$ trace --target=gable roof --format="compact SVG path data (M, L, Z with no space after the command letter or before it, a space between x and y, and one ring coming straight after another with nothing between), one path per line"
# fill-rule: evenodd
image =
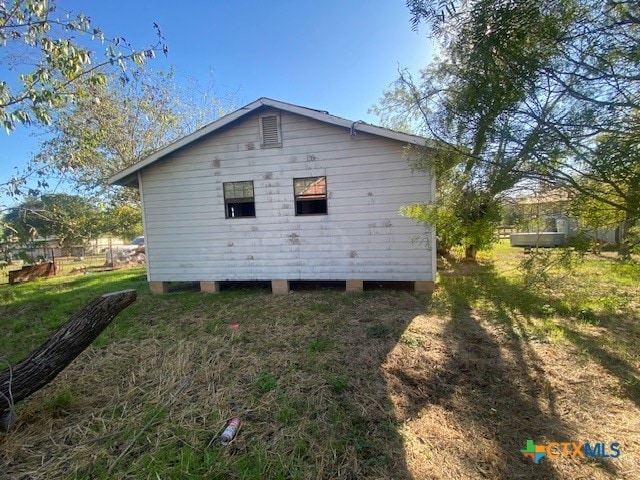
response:
M269 107L296 114L334 125L350 129L352 133L360 131L410 144L425 146L427 140L422 137L398 132L359 121L355 122L332 115L325 111L316 110L263 97L223 117L194 132L171 143L132 165L115 174L109 178L109 183L117 185L137 185L137 171L147 167L166 156L224 127L249 114L263 107Z

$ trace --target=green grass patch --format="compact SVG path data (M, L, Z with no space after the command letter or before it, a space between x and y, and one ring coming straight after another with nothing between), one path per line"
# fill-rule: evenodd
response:
M324 337L319 337L313 339L308 346L309 351L315 353L321 353L326 352L330 349L332 345L332 341L328 338Z
M39 345L69 319L69 317L97 297L109 292L132 288L137 290L142 301L149 294L144 269L136 268L109 272L103 272L71 277L61 277L16 285L0 285L0 336L5 339L0 354L13 363L18 361ZM131 307L119 315L118 321L114 323L115 329L111 327L108 334L114 336L128 336L135 324L133 320L139 310L140 299L137 304Z
M57 393L52 397L46 400L43 406L43 409L53 415L63 414L67 410L72 407L75 397L74 393L69 389L64 389Z
M330 387L332 391L339 394L344 392L348 385L348 378L341 376L327 376L327 382Z
M86 351L47 387L17 407L21 427L2 444L0 461L7 476L49 478L210 478L214 479L419 478L532 478L538 474L568 478L604 478L600 468L588 462L554 462L554 470L525 462L517 453L523 438L609 438L616 428L637 422L640 391L636 360L640 357L640 297L637 265L588 256L570 272L550 271L550 286L529 289L520 269L522 251L500 243L492 252L482 253L478 265L452 257L443 261L438 289L429 297L406 292L372 291L350 296L338 291L296 291L286 296L273 296L263 290L225 290L213 296L190 290L175 290L165 295L150 295L142 268L59 278L22 285L0 287L0 355L16 362L38 346L73 313L106 292L135 287L138 301L122 312ZM234 442L223 448L218 439L229 417L239 416L242 425ZM608 412L607 423L580 422L596 409ZM624 441L640 441L629 431ZM632 471L633 465L624 464L619 471Z
M278 382L276 377L273 373L266 371L261 371L257 376L253 382L253 386L254 390L258 395L262 395L276 388Z
M384 324L376 324L367 328L367 336L371 338L377 338L379 339L388 337L390 333L390 327Z
M424 336L420 334L409 331L403 333L401 337L399 338L399 342L413 349L417 349L423 344L424 340Z

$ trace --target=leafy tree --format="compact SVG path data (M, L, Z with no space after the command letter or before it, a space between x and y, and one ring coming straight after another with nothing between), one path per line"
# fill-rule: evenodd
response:
M55 122L49 129L50 138L43 143L32 167L40 172L44 166L50 176L59 175L87 194L102 197L106 191L108 178L118 171L129 166L168 143L202 126L218 116L231 102L228 98L220 99L212 95L195 97L175 84L172 73L147 71L139 69L132 72L129 81L123 83L118 76L111 75L107 76L108 81L99 85L81 81L84 93L77 96L75 102L58 111L55 115ZM113 201L133 200L130 189L111 191Z
M438 249L441 253L447 253L456 245L465 245L466 257L474 260L478 246L483 247L492 243L496 236L496 227L500 218L500 208L498 204L493 202L483 202L482 198L457 189L457 182L441 182L436 195L436 201L434 205L424 204L415 204L401 208L401 213L426 225L436 225Z
M125 204L117 205L105 208L101 217L102 221L98 227L102 235L110 234L117 237L125 239L130 239L142 235L143 231L140 212L139 208Z
M51 124L60 110L87 96L87 89L105 86L109 75L119 75L124 82L128 79L130 67L135 66L139 68L159 51L168 52L159 28L154 24L157 40L155 44L142 49L136 49L120 36L110 39L83 14L60 11L56 0L0 0L0 49L3 64L8 72L12 72L14 78L0 78L0 122L8 133L18 124ZM49 187L48 172L40 165L30 167L26 172L18 172L0 185L0 191L15 198L25 195L37 196ZM6 206L0 204L0 213L8 210Z
M557 179L553 179L556 183L569 185L576 193L577 203L575 208L576 212L585 224L595 228L616 223L620 224L621 236L619 244L619 252L622 257L628 258L637 241L633 228L640 220L640 143L640 123L635 126L635 130L627 134L620 132L601 135L597 140L591 153L579 156L572 166L575 175L559 174Z
M167 143L196 129L219 115L232 101L229 97L221 99L206 90L201 90L197 96L181 87L174 83L172 73L139 70L133 71L128 82L122 82L118 76L109 75L104 85L83 84L83 94L78 95L75 102L55 113L55 122L49 130L50 138L42 143L40 151L30 168L50 178L60 177L61 181L71 183L75 189L102 206L100 219L96 219L96 227L101 234L111 234L129 239L142 233L141 215L138 192L131 189L108 187L107 179L118 171L131 165Z
M637 174L638 157L631 147L637 145L638 109L640 105L640 6L636 1L554 0L465 0L444 2L440 0L408 0L414 29L426 22L440 47L441 57L425 70L417 82L403 73L392 91L386 92L378 110L389 125L410 125L460 153L460 161L447 165L425 151L425 164L431 163L437 172L443 167L456 171L457 190L469 192L481 199L494 201L524 179L533 179L587 194L624 212L629 226L637 220Z
M28 244L38 239L56 239L60 247L66 247L83 244L88 240L97 238L104 235L111 235L122 238L132 238L142 234L142 226L140 212L135 206L125 205L108 206L102 205L97 206L91 201L80 196L64 194L45 194L38 197L29 197L10 209L3 218L3 237L5 241L17 240L24 244Z
M0 121L3 117L8 131L18 123L39 122L50 125L46 141L42 143L40 152L25 172L16 174L0 187L15 198L26 195L36 198L54 182L70 182L74 189L95 200L95 206L108 199L111 216L120 219L108 228L138 233L140 229L138 196L129 189L112 190L105 196L106 179L115 172L133 163L164 144L195 129L219 115L226 105L209 91L195 84L189 92L176 86L172 73L152 72L141 68L146 59L153 58L158 50L167 51L157 24L158 43L143 50L135 50L122 37L110 40L83 15L58 15L57 3L41 0L15 1L8 6L0 1L0 39L17 74L17 81L3 83L0 98ZM103 58L91 48L95 45L104 45L106 50ZM130 217L132 210L138 210L138 219L134 222ZM33 58L37 64L32 70L28 66Z
M560 158L540 154L541 177L549 183L571 189L579 195L590 197L596 203L618 212L623 218L620 254L627 257L632 240L630 234L632 226L640 220L640 156L638 152L640 119L640 3L627 1L594 2L583 0L577 3L578 15L572 27L572 35L563 40L561 54L551 68L544 72L545 83L539 89L547 96L553 95L558 99L543 117L533 117L549 137L562 147Z
M488 246L499 223L499 206L504 195L516 186L532 168L532 153L543 144L539 129L530 127L520 111L523 101L538 77L539 70L549 64L555 53L555 40L565 29L570 15L565 9L567 2L560 0L549 2L521 0L505 1L482 0L474 2L464 2L445 27L434 30L434 37L440 44L441 56L422 72L418 81L403 71L393 88L385 93L376 111L386 124L393 126L411 125L421 133L437 141L423 150L423 157L417 166L435 172L440 190L454 193L442 197L436 208L442 211L448 209L447 223L435 227L451 229L454 220L457 240L465 246L466 256L473 259L478 249ZM413 2L414 25L418 25L423 15L435 15L439 2Z
M78 196L63 194L49 194L38 197L28 198L16 206L10 209L4 217L6 232L18 237L21 242L26 244L38 239L54 238L58 240L60 246L65 247L84 243L87 239L96 237L100 234L97 220L100 214L98 210L90 201Z
M110 39L83 14L59 13L56 0L10 0L0 2L0 47L3 51L3 62L9 70L15 71L17 75L15 79L0 79L0 120L7 131L11 131L17 123L41 122L49 125L56 111L69 102L74 100L81 91L78 87L78 79L85 79L85 84L100 85L105 83L104 66L117 66L123 73L129 64L142 65L146 59L154 57L157 51L162 50L166 55L167 49L158 26L154 25L158 38L157 43L143 49L135 49L121 37ZM91 49L93 45L105 47L103 57Z

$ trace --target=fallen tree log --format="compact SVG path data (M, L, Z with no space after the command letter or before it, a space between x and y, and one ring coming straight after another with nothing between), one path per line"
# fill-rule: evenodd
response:
M69 321L26 358L11 368L0 372L0 430L8 431L16 419L13 407L16 403L28 397L50 382L70 363L92 343L95 339L110 323L115 316L136 300L137 295L135 290L125 290L119 292L109 293L97 298L71 317Z

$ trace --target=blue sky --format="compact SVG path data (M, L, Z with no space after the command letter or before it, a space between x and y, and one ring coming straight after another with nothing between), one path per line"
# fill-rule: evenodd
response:
M427 65L431 57L431 42L424 32L416 33L411 30L408 11L403 0L346 0L304 1L197 0L169 1L115 0L103 1L57 0L58 10L84 13L105 32L106 37L121 36L138 48L155 42L153 21L159 24L169 49L169 57L152 60L150 66L155 69L174 67L179 83L191 77L206 85L212 71L217 91L222 94L234 91L239 107L263 96L329 112L347 119L378 123L378 119L367 112L397 76L398 66L414 72ZM0 184L12 173L15 167L23 168L38 147L37 130L20 126L9 135L0 131ZM0 59L0 75L6 75Z

